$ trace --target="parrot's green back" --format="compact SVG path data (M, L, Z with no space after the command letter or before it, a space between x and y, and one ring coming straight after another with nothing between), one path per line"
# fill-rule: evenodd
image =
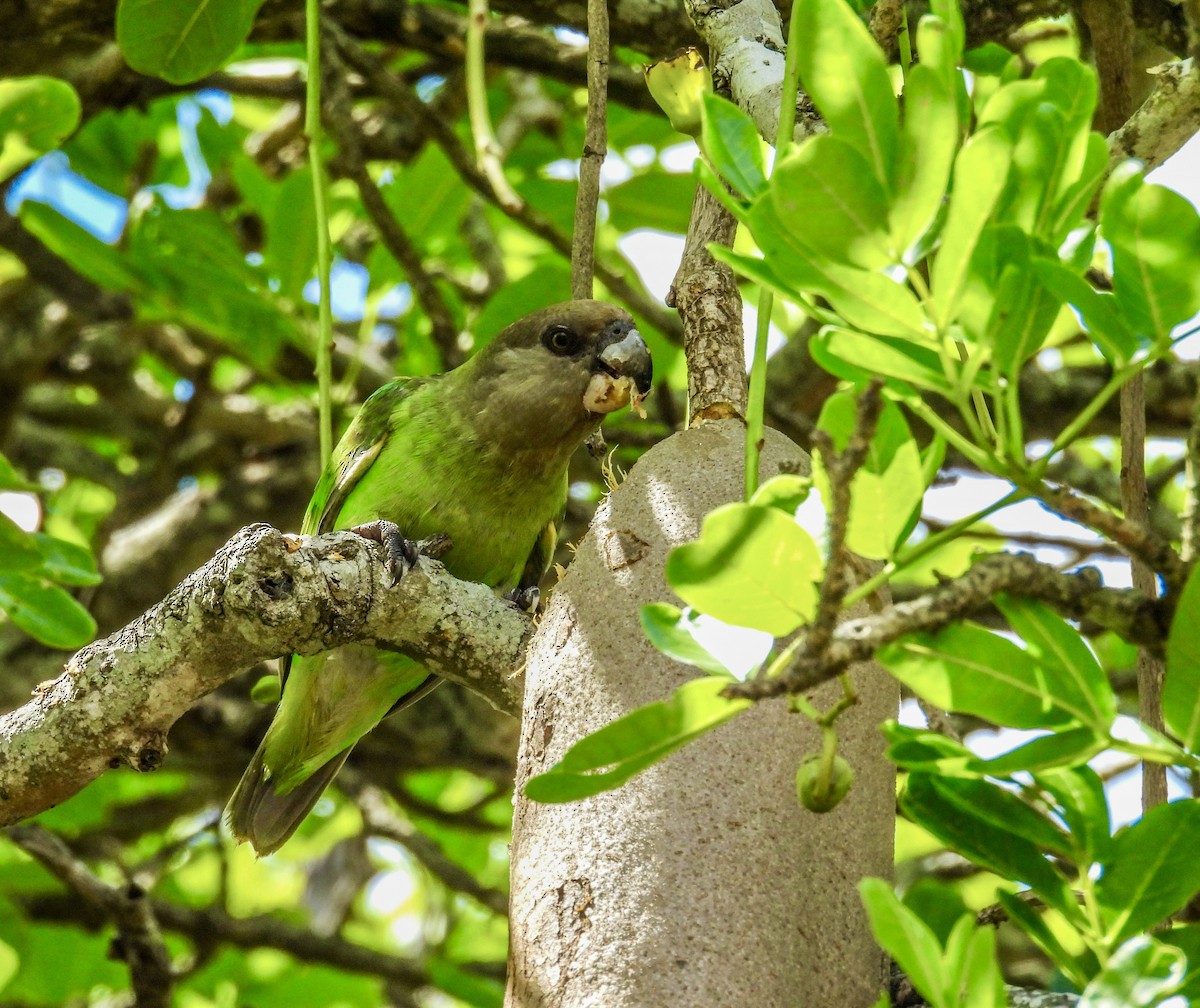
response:
M520 363L530 359L542 367L536 348L492 346L449 374L433 378L397 379L370 396L339 443L312 497L302 527L308 535L384 520L395 523L411 541L446 533L452 545L442 560L452 575L503 590L536 585L554 553L554 523L566 505L568 461L576 447L601 418L578 406L577 375L562 368L572 383L561 396L556 389L558 371L535 371L526 382ZM404 656L354 644L312 657L294 656L285 666L283 695L274 720L230 802L228 816L234 835L251 840L260 855L274 850L291 835L358 740L392 710L418 699L438 682L420 664Z

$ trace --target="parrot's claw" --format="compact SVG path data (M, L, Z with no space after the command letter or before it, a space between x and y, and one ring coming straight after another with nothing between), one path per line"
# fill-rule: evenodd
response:
M520 611L531 614L536 611L540 602L540 592L537 586L526 588L515 588L506 593L503 597Z
M420 551L417 543L404 537L400 529L395 523L381 519L353 527L349 531L382 545L386 554L386 569L391 576L393 587L416 564Z

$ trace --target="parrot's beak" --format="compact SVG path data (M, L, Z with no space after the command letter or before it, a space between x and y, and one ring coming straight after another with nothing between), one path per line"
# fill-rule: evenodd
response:
M584 397L585 407L594 413L609 413L629 403L639 415L644 415L640 405L652 386L652 363L649 350L641 334L628 321L617 321L609 325L601 336L593 363L592 377Z
M639 394L643 396L649 393L652 382L652 361L648 347L638 330L627 323L612 323L602 336L596 355L596 370L604 371L615 378L625 377L632 380Z

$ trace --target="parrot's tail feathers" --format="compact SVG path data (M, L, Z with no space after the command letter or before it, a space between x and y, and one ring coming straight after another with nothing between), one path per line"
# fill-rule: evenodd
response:
M271 778L266 775L262 749L257 753L233 793L226 810L226 818L231 831L238 841L249 841L259 857L273 853L290 838L342 766L351 751L348 747L286 793L278 793Z

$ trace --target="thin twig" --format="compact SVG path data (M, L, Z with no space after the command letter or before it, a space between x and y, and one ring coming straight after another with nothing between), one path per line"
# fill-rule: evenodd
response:
M382 98L397 105L404 114L412 118L444 152L458 174L470 187L531 233L540 238L569 260L571 255L571 241L556 228L546 216L524 203L520 208L509 208L498 202L487 180L476 167L451 127L435 116L413 92L346 36L341 35L339 44L347 61L366 76ZM596 275L612 294L668 337L678 339L681 334L678 318L636 287L624 275L598 259L595 267ZM636 272L626 262L625 269L636 277Z
M506 210L519 207L524 202L512 187L505 176L498 143L492 127L487 102L486 64L484 38L490 15L488 0L469 0L465 56L468 114L475 146L476 164L487 180L495 200Z
M1186 568L1179 555L1167 542L1140 525L1124 519L1080 496L1067 487L1040 484L1030 490L1031 495L1041 499L1051 508L1063 516L1092 528L1113 541L1129 556L1138 558L1163 577L1169 585L1176 588L1181 586L1186 575Z
M1170 618L1166 601L1148 598L1139 591L1103 588L1099 572L1091 568L1065 574L1027 554L1000 553L981 557L966 574L938 585L914 599L891 606L874 615L843 622L835 628L829 646L822 654L802 656L777 677L756 679L732 685L724 695L757 700L805 691L838 675L851 664L871 658L878 649L912 632L938 630L988 607L994 595L1000 592L1041 600L1069 619L1085 619L1112 630L1129 642L1148 648L1153 654L1162 654Z
M1183 515L1182 542L1182 555L1185 563L1193 563L1200 555L1200 393L1193 397L1192 417L1186 444L1185 462L1186 482L1186 494Z
M14 826L6 833L13 842L42 865L80 898L103 912L116 926L119 935L112 945L113 954L128 965L137 1008L169 1008L174 977L170 957L162 938L158 921L144 890L133 882L119 889L101 880L74 854L60 838L38 825Z
M357 187L365 210L371 219L382 242L407 275L415 297L431 323L433 339L447 367L453 367L462 362L465 356L458 340L459 332L447 303L436 283L426 268L420 252L397 216L392 212L379 188L371 177L352 138L351 130L338 132L347 174Z
M448 857L435 840L420 831L393 810L383 792L374 786L350 784L350 789L362 814L366 828L371 835L394 841L405 847L421 865L449 889L464 893L498 915L506 916L508 912L508 896L501 891L481 884L471 873Z
M820 453L828 478L830 490L827 524L827 558L816 611L802 652L805 657L816 657L829 646L850 583L847 571L849 559L846 549L846 538L851 502L851 487L854 477L865 463L882 408L882 381L873 378L859 398L855 427L844 450L836 452L832 439L823 429L814 429L814 442Z
M1121 389L1121 469L1120 473L1122 508L1126 521L1145 527L1148 521L1149 512L1145 462L1146 419L1145 414L1144 383L1140 374ZM1164 730L1162 709L1163 663L1143 649L1138 650L1137 669L1139 718L1150 727L1160 732ZM1143 813L1167 800L1166 766L1147 761L1143 765L1142 788L1142 803ZM1153 599L1157 594L1157 580L1153 570L1135 556L1130 561L1133 588Z
M426 267L420 251L370 175L362 147L362 138L350 117L351 99L344 83L347 76L339 54L335 49L340 72L333 81L336 92L331 96L328 128L337 141L341 152L340 165L358 189L364 207L384 245L405 272L416 298L432 327L432 336L447 367L452 367L462 362L464 355L458 341L459 331L447 302Z
M588 99L584 145L580 161L571 257L572 297L576 299L588 299L593 296L596 217L599 198L601 169L607 153L607 132L606 125L608 73L610 54L608 0L588 0Z

